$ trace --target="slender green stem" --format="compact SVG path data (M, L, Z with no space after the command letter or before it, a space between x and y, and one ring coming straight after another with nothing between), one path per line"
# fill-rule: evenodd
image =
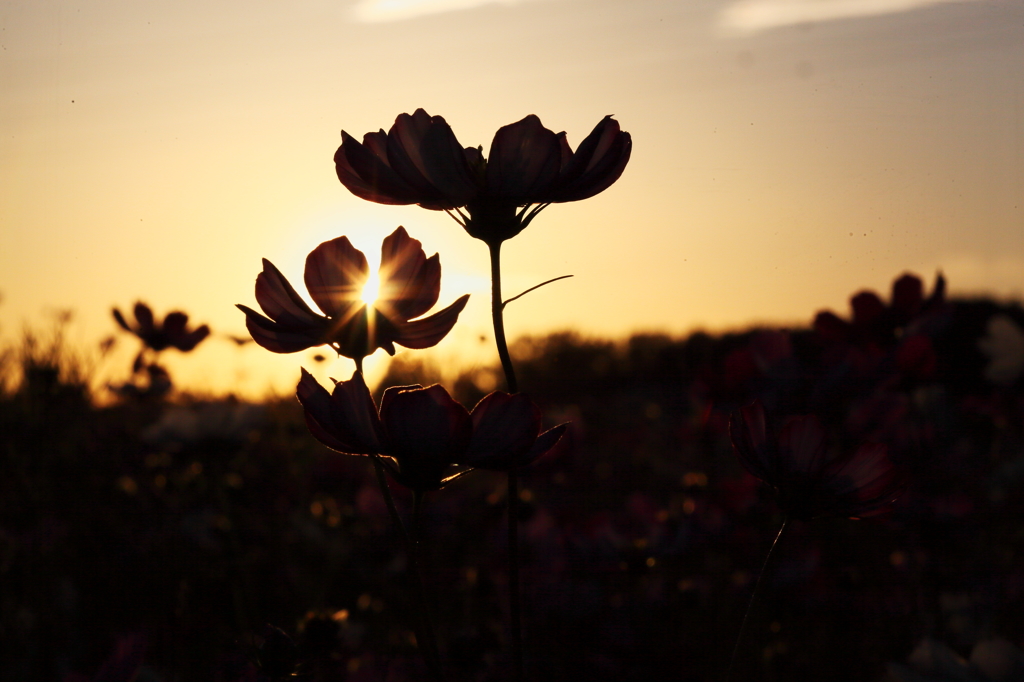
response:
M388 484L384 466L379 456L373 454L372 459L380 488L394 523L400 531L412 569L409 573L409 577L417 611L416 626L417 645L432 677L437 682L445 682L436 638L428 611L424 585L417 555L416 543L402 521ZM417 522L421 493L417 492L414 499L414 527Z
M757 597L774 550L780 539L788 523L788 517L784 517L779 530L767 554L764 562L760 571L743 619L741 625L725 675L725 682L729 682L736 660L738 652L746 631L753 606Z
M518 524L519 512L518 475L515 468L508 470L507 489L509 588L509 604L514 680L520 682L524 679L524 661L520 603L521 599L520 592ZM497 349L505 375L507 388L510 393L518 393L518 386L504 331L500 268L500 243L489 244L492 285L492 318Z

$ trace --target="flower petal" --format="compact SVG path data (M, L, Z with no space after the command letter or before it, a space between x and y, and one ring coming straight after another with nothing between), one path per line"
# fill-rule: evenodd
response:
M551 184L557 180L561 166L562 152L559 137L552 131L544 127L537 115L530 115L519 121L500 128L494 136L489 152L486 171L488 194L494 197L514 200L518 204L536 203L535 197L546 192Z
M380 291L375 306L392 320L406 321L424 314L436 303L439 295L441 271L438 254L427 259L419 241L409 237L404 228L400 227L383 241L380 269Z
M481 400L472 410L473 434L464 459L458 463L478 468L503 471L519 466L523 457L535 443L540 429L542 416L539 408L524 394L511 395L503 392L493 392Z
M532 447L520 460L519 466L525 466L550 453L557 451L560 453L567 450L566 444L569 439L562 439L568 428L569 423L562 423L540 434Z
M380 418L384 425L388 440L387 453L398 462L404 484L419 490L437 489L448 466L461 460L472 435L471 417L464 407L452 399L442 386L434 385L427 388L388 388L382 399Z
M163 332L173 339L175 337L184 334L188 319L188 315L180 311L176 311L167 314L162 325Z
M155 327L154 318L152 311L146 304L139 302L134 305L134 314L139 326L137 333L142 334L152 333Z
M396 324L396 334L393 341L409 349L422 349L434 346L451 330L468 301L469 295L463 295L451 305L432 315L417 320Z
M257 302L266 315L286 328L306 329L325 324L324 318L314 313L281 273L269 260L263 258L263 270L256 279L255 294Z
M342 130L342 144L338 149L334 157L338 178L347 189L360 198L378 203L403 205L418 203L423 194L405 182L388 164L386 154L387 135L383 130L376 133L368 133L361 144Z
M354 308L363 306L361 296L368 277L368 266L364 254L352 246L347 237L343 236L320 244L306 258L304 279L311 297L324 314L336 320L345 321Z
M112 312L115 319L122 328L126 331L134 333L134 331L127 323L124 317L121 312L118 308L113 308Z
M400 114L388 134L388 160L390 165L401 178L419 193L417 203L425 207L438 210L455 208L468 202L476 192L477 188L467 161L464 148L460 145L447 122L440 116L431 116L422 109L417 109L412 115Z
M822 471L825 465L826 445L824 429L815 415L790 417L782 428L778 436L778 463L779 473L784 474L816 475ZM778 486L780 481L772 482Z
M210 334L210 327L205 324L192 331L179 336L174 344L180 351L187 352L193 350L196 346Z
M826 492L833 496L841 505L837 512L847 516L865 517L884 512L901 493L905 485L905 478L889 457L887 448L884 444L866 443L850 456L830 462L822 477L822 484Z
M378 454L382 448L382 429L372 399L361 375L357 370L350 381L338 383L330 395L304 368L297 389L297 396L305 411L308 423L312 420L311 430L316 438L332 449L349 454Z
M278 353L293 353L324 343L324 335L327 330L326 326L318 328L313 326L289 326L277 323L267 318L244 305L236 306L246 314L246 327L253 339L257 344L266 349ZM323 325L328 324L325 319Z
M620 129L619 123L607 115L583 141L569 160L563 163L558 182L544 201L557 202L577 201L591 197L605 190L620 177L630 158L631 152L631 136Z

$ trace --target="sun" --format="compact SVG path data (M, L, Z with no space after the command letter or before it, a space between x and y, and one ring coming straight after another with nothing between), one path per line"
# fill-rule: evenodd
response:
M361 300L368 305L375 303L378 297L380 285L379 276L376 272L371 272L369 277L361 292Z

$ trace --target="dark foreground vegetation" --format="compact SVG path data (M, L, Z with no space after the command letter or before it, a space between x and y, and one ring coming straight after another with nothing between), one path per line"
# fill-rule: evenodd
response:
M758 572L781 521L770 490L744 471L731 450L728 423L730 413L758 398L772 416L815 413L839 450L867 441L884 443L908 477L907 489L889 515L864 521L830 518L794 523L776 549L735 667L736 680L996 680L964 662L962 676L908 656L925 639L937 651L968 656L977 645L1002 639L1019 648L1024 639L1024 314L1019 306L932 297L904 316L897 291L888 302L855 299L853 316L820 314L809 328L673 338L643 334L620 343L566 334L520 340L513 348L521 387L544 409L546 427L571 420L568 445L521 472L521 501L526 669L530 681L721 680ZM310 436L296 400L259 404L134 391L101 406L60 342L39 341L6 351L0 410L0 675L3 680L118 681L302 679L394 682L423 679L405 579L408 558L389 518L368 459L333 454ZM504 476L479 470L428 496L421 523L423 568L446 676L456 681L507 680ZM499 366L462 375L452 393L468 406L501 382ZM384 385L433 382L435 370L396 360ZM407 512L412 500L395 486L397 500Z

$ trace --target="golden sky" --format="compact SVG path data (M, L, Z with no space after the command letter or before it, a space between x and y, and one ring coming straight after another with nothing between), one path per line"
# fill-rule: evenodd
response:
M49 310L71 308L77 313L73 337L88 345L115 331L109 308L146 300L160 315L181 308L222 335L246 333L236 302L254 306L253 282L267 256L301 289L303 257L322 241L344 234L374 261L383 238L401 224L443 263L442 307L465 292L473 295L460 323L435 353L446 362L489 360L488 293L486 249L443 213L365 203L338 184L331 161L343 128L358 138L419 107L446 118L464 146L488 145L496 129L532 113L576 146L603 116L612 113L633 138L633 158L619 182L592 200L551 206L503 250L508 295L560 274L574 275L508 306L509 336L568 328L607 336L647 330L723 329L755 322L801 323L824 307L844 312L849 295L864 287L884 291L901 272L946 273L953 294L981 292L1020 298L1024 291L1024 7L1019 0L357 0L275 2L167 0L6 0L0 7L0 330L9 342L26 323L42 326ZM251 345L241 351L221 336L205 341L191 358L169 358L179 384L256 395L270 387L285 393L314 353L278 357ZM122 379L134 344L123 335L121 356L107 370ZM318 371L347 379L352 363L342 360Z

